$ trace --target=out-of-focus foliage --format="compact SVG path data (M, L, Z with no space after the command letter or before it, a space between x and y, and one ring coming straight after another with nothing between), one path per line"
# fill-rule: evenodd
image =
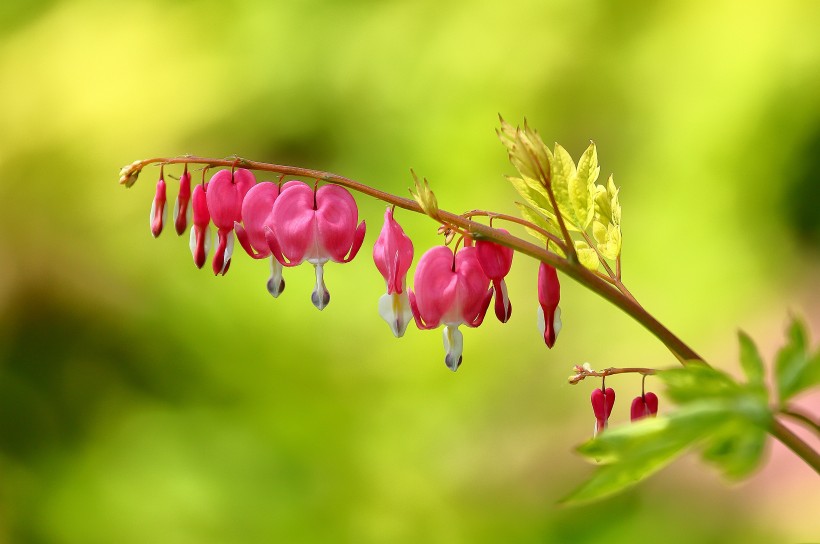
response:
M604 301L563 281L561 340L548 352L536 331L536 264L517 256L506 282L517 313L504 326L491 320L465 334L464 363L456 376L443 367L439 334L410 329L397 341L376 314L383 281L365 250L350 264L328 267L325 277L334 299L321 314L310 304L312 270L286 270L287 291L275 300L266 293L267 264L237 257L225 278L194 269L186 242L169 229L154 241L146 222L159 169L146 169L128 191L117 183L117 168L136 159L186 153L243 157L333 171L405 196L412 183L409 168L430 180L441 208L457 212L480 208L514 214L519 197L502 176L514 172L493 134L497 113L537 125L548 144L558 140L576 158L594 141L606 174L615 172L628 219L622 226L624 281L644 305L724 371L738 372L731 331L747 329L767 356L790 307L816 329L818 321L816 243L817 136L820 132L820 3L724 0L710 3L511 0L505 3L417 0L376 2L52 1L0 1L0 541L28 543L415 542L631 542L660 534L670 543L806 541L816 539L816 486L800 464L775 454L760 476L741 488L727 488L710 472L683 464L589 510L561 509L555 503L589 474L572 448L592 433L587 391L564 385L567 371L576 363L666 366L675 363L658 342ZM430 218L396 211L418 254L441 240ZM369 222L365 245L374 242L384 209L382 203L359 198L360 215ZM176 196L181 169L166 169L170 200ZM641 385L624 377L609 384L628 394ZM629 419L623 406L615 405L611 431Z

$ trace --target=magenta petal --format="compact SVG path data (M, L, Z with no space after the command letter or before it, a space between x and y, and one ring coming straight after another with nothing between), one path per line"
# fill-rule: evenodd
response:
M156 238L161 234L167 214L166 205L166 183L161 176L157 183L155 196L152 203L150 218L150 227L152 235Z
M505 323L511 318L512 308L509 298L505 281L506 280L502 279L500 280L493 280L493 287L495 294L495 312L496 316L500 322Z
M419 310L417 300L415 295L413 291L408 289L408 293L411 310L415 322L417 326L420 330L429 330L438 327L439 323L429 324L425 323L423 319Z
M243 169L238 169L232 174L230 170L221 170L212 177L206 194L209 213L214 224L220 229L232 230L234 222L242 221L241 206L246 193L255 185L255 178L250 171Z
M514 253L512 249L493 242L482 240L478 240L475 245L479 262L486 276L492 280L499 280L504 278L510 271ZM503 232L508 233L505 229L497 229Z
M406 276L412 263L414 251L412 242L394 218L392 208L388 207L385 213L383 226L373 250L373 258L377 268L386 281L388 294L401 293L404 289Z
M359 225L356 230L354 234L353 243L350 249L349 255L340 262L346 263L352 261L357 254L362 245L365 235L366 229L366 225L364 219Z
M423 254L416 268L414 276L414 291L419 317L430 327L437 327L441 322L446 312L450 311L456 302L458 279L453 268L453 252L445 246L436 246Z
M492 292L489 288L490 281L484 273L478 260L478 250L474 247L463 247L456 255L455 262L456 273L458 277L458 288L457 303L451 312L443 320L448 323L455 319L458 322L464 322L471 327L480 325L488 308Z
M178 235L182 235L187 230L188 214L191 195L191 176L186 164L185 169L180 179L180 190L175 204L174 213L174 222L176 231Z
M316 210L315 214L319 240L317 249L318 253L308 257L315 259L330 259L336 262L344 262L346 256L353 245L357 233L356 224L358 220L358 211L354 198L345 188L334 185L324 185L315 192Z
M212 268L215 275L224 274L227 272L230 265L233 237L232 239L232 230L224 229L218 229L218 244L213 257L212 264Z
M647 392L644 396L645 403L647 408L648 415L656 415L658 411L658 398L655 394L651 392Z
M271 223L271 229L284 259L296 264L300 263L311 250L315 250L316 244L314 200L313 188L301 182L289 182L284 186L274 205ZM282 264L286 264L283 259L277 258Z
M210 222L210 216L207 205L206 189L206 185L198 184L194 189L192 199L193 219L193 223L201 227L206 227Z
M637 396L632 402L630 410L630 421L636 421L643 418L647 416L647 409L645 401L641 396Z
M252 247L263 256L270 255L264 231L265 226L271 227L272 223L273 206L279 194L279 186L271 182L261 182L250 189L245 196L242 203L241 212L242 222L247 232L248 239Z
M266 245L263 252L257 252L252 246L248 233L240 223L236 222L234 224L234 229L237 239L242 247L251 258L258 259L264 258L270 255L270 252Z

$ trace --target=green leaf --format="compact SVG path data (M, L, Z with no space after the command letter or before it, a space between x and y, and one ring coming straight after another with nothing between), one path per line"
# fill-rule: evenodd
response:
M575 174L568 179L568 191L573 213L576 218L581 229L586 230L592 220L594 211L595 182L599 174L600 168L598 164L597 153L595 143L591 143L579 160Z
M594 271L598 269L599 263L598 255L594 249L589 247L587 243L578 239L575 243L576 252L580 263L586 268Z
M536 208L543 214L547 214L551 215L552 206L551 206L546 188L537 181L530 178L522 178L506 176L507 180L511 183L521 197L530 205Z
M752 339L744 331L739 331L738 335L740 347L740 362L749 384L758 387L763 386L764 380L764 364L757 348Z
M816 385L820 384L820 351L810 358L807 352L807 342L805 329L802 323L797 319L793 319L787 333L787 343L777 354L775 366L775 374L781 405L786 403L789 399L798 393Z
M612 260L616 260L621 251L620 206L618 199L618 190L615 186L611 175L606 186L594 185L593 235L597 243L597 250L605 257Z
M740 387L731 377L720 371L697 361L688 362L685 367L672 369L658 372L657 376L667 385L667 394L672 401L681 404L704 399L724 399L738 395L741 391Z
M760 465L767 440L767 434L765 430L745 420L738 418L729 418L721 430L712 437L709 444L704 448L703 459L718 466L726 477L735 480L741 479L749 475Z
M497 132L499 138L507 149L510 161L522 177L528 177L535 180L541 180L543 176L550 172L550 165L552 158L552 154L548 147L544 144L537 132L529 127L525 119L524 128L513 127L499 116L502 127Z
M577 230L584 230L581 226L583 222L578 219L570 194L570 180L576 177L576 167L574 162L569 154L561 145L556 143L551 166L551 184L553 193L558 207L566 222L575 226Z
M550 233L560 237L560 231L553 221L548 218L544 215L539 210L528 204L517 202L515 204L519 209L523 218L528 221ZM525 227L526 231L546 245L548 241L548 237L539 232L528 227Z

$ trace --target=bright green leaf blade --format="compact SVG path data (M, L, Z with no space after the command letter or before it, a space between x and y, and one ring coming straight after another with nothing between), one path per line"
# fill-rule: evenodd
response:
M811 376L818 373L816 366L808 356L806 334L804 326L798 319L794 319L787 330L787 343L777 354L775 366L775 374L779 396L781 404L785 404L793 396L816 382Z
M671 400L680 404L711 398L723 399L733 397L741 392L740 386L724 373L699 362L692 361L688 363L685 367L662 371L656 375L667 385L667 393Z
M568 192L574 215L577 219L581 228L586 230L593 218L595 199L595 182L600 170L598 163L596 148L594 142L590 144L579 160L575 175L568 179Z
M546 189L538 182L532 179L507 176L508 181L510 182L521 197L530 205L536 208L543 214L551 214L552 209Z
M726 477L733 480L738 480L746 477L759 467L762 460L768 435L765 430L740 418L735 418L727 420L720 432L713 437L703 452L703 459L718 466Z
M745 332L739 331L738 335L740 346L740 361L744 372L750 385L759 386L763 384L764 376L764 363L754 342Z
M579 261L586 268L594 271L598 269L599 265L599 260L595 249L589 247L588 243L578 240L580 241L575 241L575 246Z
M550 233L560 237L560 233L556 225L540 212L530 205L522 203L515 203L519 209L523 218L528 221ZM525 227L527 232L539 240L546 246L549 239L543 234L529 227Z
M576 167L574 162L569 154L561 145L556 143L551 166L551 185L554 196L559 209L567 223L574 225L578 230L582 230L581 225L582 223L575 212L575 208L570 197L570 180L576 177Z

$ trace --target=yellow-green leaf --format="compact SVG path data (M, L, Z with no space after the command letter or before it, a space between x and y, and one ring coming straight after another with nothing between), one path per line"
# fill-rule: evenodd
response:
M598 163L596 146L592 141L579 160L575 176L569 179L569 193L575 214L584 230L588 227L593 218L594 206L594 200L596 189L595 181L597 180L600 170Z
M570 195L570 180L576 176L576 167L570 155L561 145L556 143L551 166L551 186L557 204L566 222L573 224L580 229L582 222L578 218L574 211L574 207Z
M552 220L545 216L538 210L524 203L515 203L519 209L523 218L533 224L546 231L559 237L561 236L558 228ZM529 227L525 227L528 233L538 239L546 245L549 239L543 234Z
M585 242L579 240L574 242L579 261L583 266L593 271L598 269L599 263L598 257L596 251Z
M550 204L548 194L544 186L537 181L530 178L524 178L505 176L513 186L521 197L530 205L536 208L542 213L551 215L552 207Z
M500 116L501 128L497 132L500 139L508 150L509 159L513 165L523 177L528 177L535 180L542 180L544 175L549 174L552 153L543 142L537 132L529 127L525 121L524 128L514 128Z

